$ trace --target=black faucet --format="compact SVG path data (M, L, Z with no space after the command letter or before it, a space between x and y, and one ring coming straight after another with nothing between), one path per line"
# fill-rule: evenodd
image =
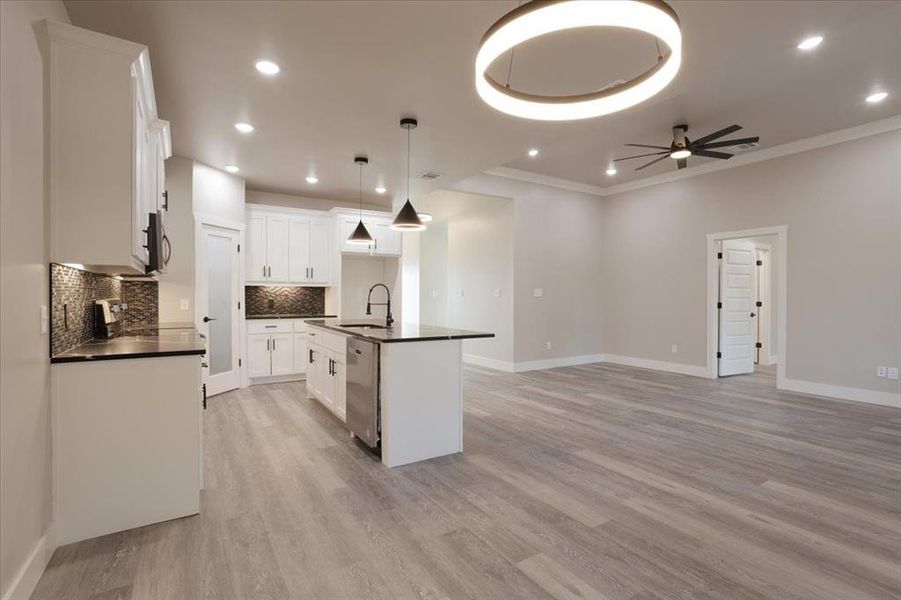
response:
M377 305L383 305L387 307L386 322L386 327L390 328L394 321L391 311L391 304L390 291L388 287L381 283L379 283L374 285L370 288L367 300L366 315L371 315L371 307L373 304ZM383 303L371 303L371 294L375 288L381 286L386 290L387 298L387 302Z

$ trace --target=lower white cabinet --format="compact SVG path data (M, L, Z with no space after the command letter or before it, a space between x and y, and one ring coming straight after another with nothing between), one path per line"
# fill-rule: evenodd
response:
M271 375L275 376L286 375L294 373L294 333L271 334Z
M342 420L346 420L346 337L327 333L320 330L310 333L307 337L307 393L318 400Z
M307 346L305 338L306 326L302 320L281 319L277 320L249 320L247 327L247 340L248 375L250 379L279 376L302 375L306 372L305 350Z

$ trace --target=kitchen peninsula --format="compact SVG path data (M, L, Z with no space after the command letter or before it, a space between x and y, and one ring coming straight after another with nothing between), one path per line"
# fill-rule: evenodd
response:
M331 319L307 319L311 343L308 357L311 365L324 364L317 348L322 347L327 354L328 376L339 375L339 357L346 354L346 370L337 378L338 386L344 385L346 393L346 424L353 434L373 447L380 439L383 464L394 467L463 451L462 370L461 340L491 337L495 334L408 323L385 326L384 320L362 319L347 320ZM315 376L308 376L308 388L313 396L324 399ZM340 417L345 411L344 407L329 406ZM373 431L365 430L370 422Z

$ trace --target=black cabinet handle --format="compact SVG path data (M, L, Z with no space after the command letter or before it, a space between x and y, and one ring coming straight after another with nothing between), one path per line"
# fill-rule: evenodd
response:
M272 350L275 351L276 347L276 340L274 339L272 339Z
M168 192L169 191L165 190L162 195L164 200L163 206L163 210L168 211Z
M207 410L207 388L206 383L202 384L202 404L203 410Z

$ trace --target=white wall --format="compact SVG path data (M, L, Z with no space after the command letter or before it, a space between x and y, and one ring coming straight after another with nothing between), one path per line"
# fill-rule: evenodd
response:
M600 226L602 218L602 201L601 197L487 175L477 175L454 186L456 190L512 199L513 219L514 361L518 363L597 355L601 352L602 299ZM535 287L543 291L543 297L534 297Z
M788 379L898 394L899 382L875 377L877 365L897 366L901 360L901 180L901 132L897 130L776 159L635 190L604 198L601 235L604 270L604 353L703 366L706 361L706 237L708 233L788 224L787 273L787 351L784 359ZM680 354L671 355L670 344L679 344Z
M164 217L166 233L171 243L173 252L165 273L159 276L159 322L176 322L193 321L194 285L194 229L193 206L193 180L194 162L188 158L174 156L166 161L166 187L168 191L168 210ZM181 309L181 300L187 300L187 309Z
M0 1L0 373L0 551L0 594L5 598L31 557L33 567L16 591L27 595L49 556L39 545L51 522L51 452L49 338L40 332L39 306L48 304L48 221L46 185L43 60L35 33L36 21L46 18L69 22L63 2L22 2Z
M198 215L212 215L231 222L243 224L245 219L245 183L243 179L194 161L193 174L193 214Z
M432 222L420 235L420 323L438 326L447 326L448 308L448 224L446 220Z
M341 272L341 305L340 314L342 319L368 318L383 319L386 314L386 306L373 306L371 318L365 315L366 304L370 287L378 283L383 283L391 290L392 312L396 323L401 323L403 303L400 281L401 272L398 258L385 257L342 255ZM378 288L372 295L372 302L384 302L386 297L384 289Z
M330 200L308 197L297 196L249 189L246 192L246 202L248 203L315 210L327 211L336 207L355 208L359 207L359 198L352 197L342 200ZM363 203L363 210L391 211L391 199L386 197L382 203Z

